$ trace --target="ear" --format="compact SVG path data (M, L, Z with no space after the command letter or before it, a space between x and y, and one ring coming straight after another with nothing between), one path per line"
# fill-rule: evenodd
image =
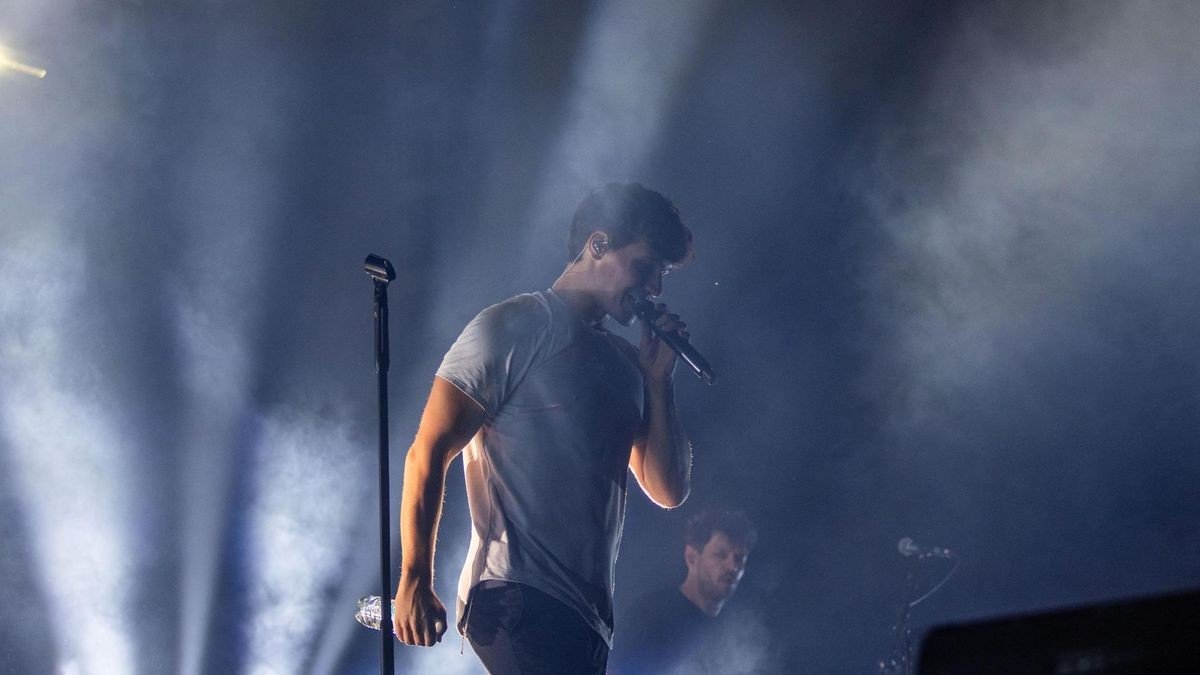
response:
M589 238L587 247L587 251L593 258L600 259L609 249L609 238L606 232L600 231L595 231Z
M689 569L693 567L700 555L700 551L688 543L685 547L685 563Z

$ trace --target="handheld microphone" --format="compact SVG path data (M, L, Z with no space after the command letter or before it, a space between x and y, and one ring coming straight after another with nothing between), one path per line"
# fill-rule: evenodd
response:
M897 549L901 555L907 557L915 555L919 558L939 557L940 558L953 558L957 555L950 550L940 547L926 547L916 544L912 538L908 537L904 537L897 543Z
M716 376L709 364L687 340L674 331L662 331L656 326L655 322L662 313L650 302L644 299L634 301L633 309L638 318L650 328L653 333L669 345L692 371L699 378L708 385L715 384Z

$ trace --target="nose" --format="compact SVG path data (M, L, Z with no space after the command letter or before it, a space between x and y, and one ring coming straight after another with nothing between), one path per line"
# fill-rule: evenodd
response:
M662 271L658 271L653 273L649 281L645 284L645 288L651 297L657 297L661 295L662 291Z

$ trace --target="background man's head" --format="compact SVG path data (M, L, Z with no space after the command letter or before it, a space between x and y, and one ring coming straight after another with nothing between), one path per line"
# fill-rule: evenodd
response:
M677 210L670 200L660 193L636 183L610 183L595 190L580 203L572 220L568 244L568 261L578 258L592 233L604 231L606 246L610 249L617 249L638 241L646 241L657 256L666 263L679 264L686 260L691 252L692 234L682 223Z
M721 605L733 595L743 575L748 556L757 540L757 533L753 524L745 514L739 511L714 509L701 512L689 519L685 533L685 562L688 568L688 576L683 585L684 594L702 609L713 616L720 611Z

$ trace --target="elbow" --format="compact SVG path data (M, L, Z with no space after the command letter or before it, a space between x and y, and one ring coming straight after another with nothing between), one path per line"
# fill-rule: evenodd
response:
M630 466L644 493L656 504L664 508L671 509L681 506L689 496L691 487L691 466L690 445L683 456L668 457L666 462L640 447L635 448Z
M436 463L435 457L435 453L432 447L427 444L422 444L414 443L408 450L405 456L404 462L405 470L428 471L429 468Z
M657 492L659 493L654 496L654 501L662 507L668 509L673 509L682 505L686 500L690 493L690 482L684 481L679 484L665 487Z
M437 439L433 441L422 441L425 439L418 439L410 447L405 457L405 471L412 470L424 473L436 471L446 472L460 449L455 447L450 443Z
M454 454L436 446L427 446L429 444L413 443L404 457L404 473L407 477L411 473L415 476L432 476L439 473L445 475L446 471L449 471L450 463L454 458Z
M661 507L665 509L674 509L683 505L687 498L688 494L686 491L678 496L671 496L673 497L663 499L658 502Z

